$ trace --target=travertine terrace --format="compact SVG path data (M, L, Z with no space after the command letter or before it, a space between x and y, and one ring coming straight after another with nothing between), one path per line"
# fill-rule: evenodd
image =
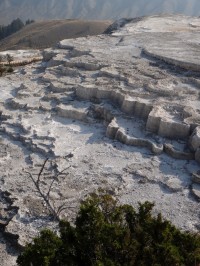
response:
M184 230L200 231L200 213L199 209L200 189L200 19L181 16L169 16L165 15L117 21L102 35L61 41L56 47L43 51L43 61L16 69L14 74L0 78L1 96L1 141L0 146L1 192L0 196L2 208L8 208L2 215L1 222L5 236L16 237L17 244L22 245L44 227L56 225L50 218L43 202L38 196L28 173L38 173L45 158L49 157L53 161L46 169L42 181L43 188L47 190L51 181L51 175L67 167L66 174L59 177L53 185L51 191L52 200L58 205L64 202L70 207L62 215L72 220L80 201L84 196L100 187L112 191L121 202L136 205L138 201L155 201L155 210L163 213L165 217ZM10 241L6 240L6 244L2 243L2 258L7 257L8 266L14 264L14 253L6 254L4 246L9 250Z

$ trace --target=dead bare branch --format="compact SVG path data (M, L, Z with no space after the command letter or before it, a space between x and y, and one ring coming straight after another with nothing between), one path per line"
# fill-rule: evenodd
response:
M44 187L42 190L41 183L41 178L44 173L44 170L46 165L49 160L49 158L47 158L42 165L42 166L38 174L32 174L29 172L24 172L29 176L33 183L36 189L36 193L38 193L45 203L49 211L52 215L54 219L55 220L59 221L60 219L60 215L63 210L71 208L75 208L72 206L67 206L66 202L57 207L54 204L53 200L51 200L50 195L54 183L59 176L66 174L65 171L71 167L71 165L70 165L61 171L52 176L51 175L52 180L46 192L46 189L44 192ZM36 176L35 178L32 176Z
M47 199L49 199L49 195L51 191L53 184L55 180L55 179L54 177L49 187L48 191L46 195Z
M40 178L43 172L44 168L46 164L49 159L48 157L44 162L42 166L38 175L37 182L38 184L40 182Z

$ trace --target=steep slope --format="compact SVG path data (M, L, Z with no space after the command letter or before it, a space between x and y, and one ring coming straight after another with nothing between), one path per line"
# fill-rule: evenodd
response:
M105 31L112 21L92 21L70 20L52 20L50 21L36 22L27 26L18 32L6 38L0 42L0 51L11 49L25 49L29 48L38 49L50 47L55 45L59 41L65 39L73 38L82 37L89 35L96 35L100 34Z
M183 13L189 15L199 15L200 8L200 4L198 0L150 0L109 0L111 1L103 0L65 0L41 0L43 1L35 0L0 0L0 23L7 23L17 17L25 19L29 18L34 19L50 19L73 18L96 19L114 19L127 16L132 17L160 13Z

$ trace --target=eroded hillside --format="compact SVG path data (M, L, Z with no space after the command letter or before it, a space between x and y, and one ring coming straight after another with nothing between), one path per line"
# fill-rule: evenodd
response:
M42 190L47 192L54 176L66 168L63 175L57 177L51 187L50 196L56 208L64 203L67 208L60 216L73 219L77 206L83 197L98 188L105 188L115 194L121 202L135 205L139 201L154 201L157 211L161 211L165 217L184 230L198 231L200 227L199 221L200 179L200 66L199 61L200 19L180 16L153 16L148 18L118 21L103 35L61 41L56 49L48 49L43 52L43 62L16 69L15 74L0 78L1 94L1 141L0 157L2 206L6 206L9 211L2 214L2 229L12 237L16 236L19 245L23 245L43 227L55 225L48 212L46 206L38 194L30 173L35 180L46 157L50 158L50 162L46 166L40 180ZM7 253L7 264L3 255L4 265L13 265L15 258ZM8 250L10 242L6 242Z

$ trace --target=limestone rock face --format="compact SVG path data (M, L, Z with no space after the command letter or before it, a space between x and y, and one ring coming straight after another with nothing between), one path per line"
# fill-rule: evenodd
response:
M47 49L43 53L44 57L43 61L15 69L14 73L0 78L0 131L1 135L0 148L0 182L2 193L7 191L15 207L15 212L6 225L5 232L18 239L18 245L22 245L36 235L40 229L45 227L56 228L55 222L50 214L46 204L38 195L32 178L37 178L45 159L50 158L40 178L41 191L48 193L50 187L50 199L57 211L60 206L67 206L66 211L61 212L60 217L73 220L80 202L87 194L96 191L99 187L113 192L121 202L135 205L146 200L155 202L156 209L182 229L197 231L200 213L199 202L199 188L198 177L193 178L199 170L200 164L199 132L200 124L200 107L199 94L200 78L198 67L200 63L200 19L181 16L169 16L165 15L117 21L107 34L61 41L56 48ZM6 247L0 243L0 248L6 252ZM0 198L0 204L4 205L4 198ZM15 265L11 259L9 265ZM2 263L0 255L0 265L7 265Z
M200 127L196 127L192 134L192 136L190 138L190 145L193 150L196 151L200 148Z
M159 135L162 136L173 138L185 138L189 136L190 126L186 124L182 124L180 123L167 121L163 119L164 120L161 120L158 132Z
M190 131L190 125L186 123L183 122L173 115L172 115L164 110L164 109L160 107L157 107L153 109L149 115L147 120L146 129L159 135L164 137L175 138L185 138L189 137Z
M195 153L195 160L200 163L200 148L198 148Z
M192 177L192 181L195 183L200 184L200 172L196 173L193 173Z
M198 201L200 201L200 184L193 184L192 187L192 192Z

